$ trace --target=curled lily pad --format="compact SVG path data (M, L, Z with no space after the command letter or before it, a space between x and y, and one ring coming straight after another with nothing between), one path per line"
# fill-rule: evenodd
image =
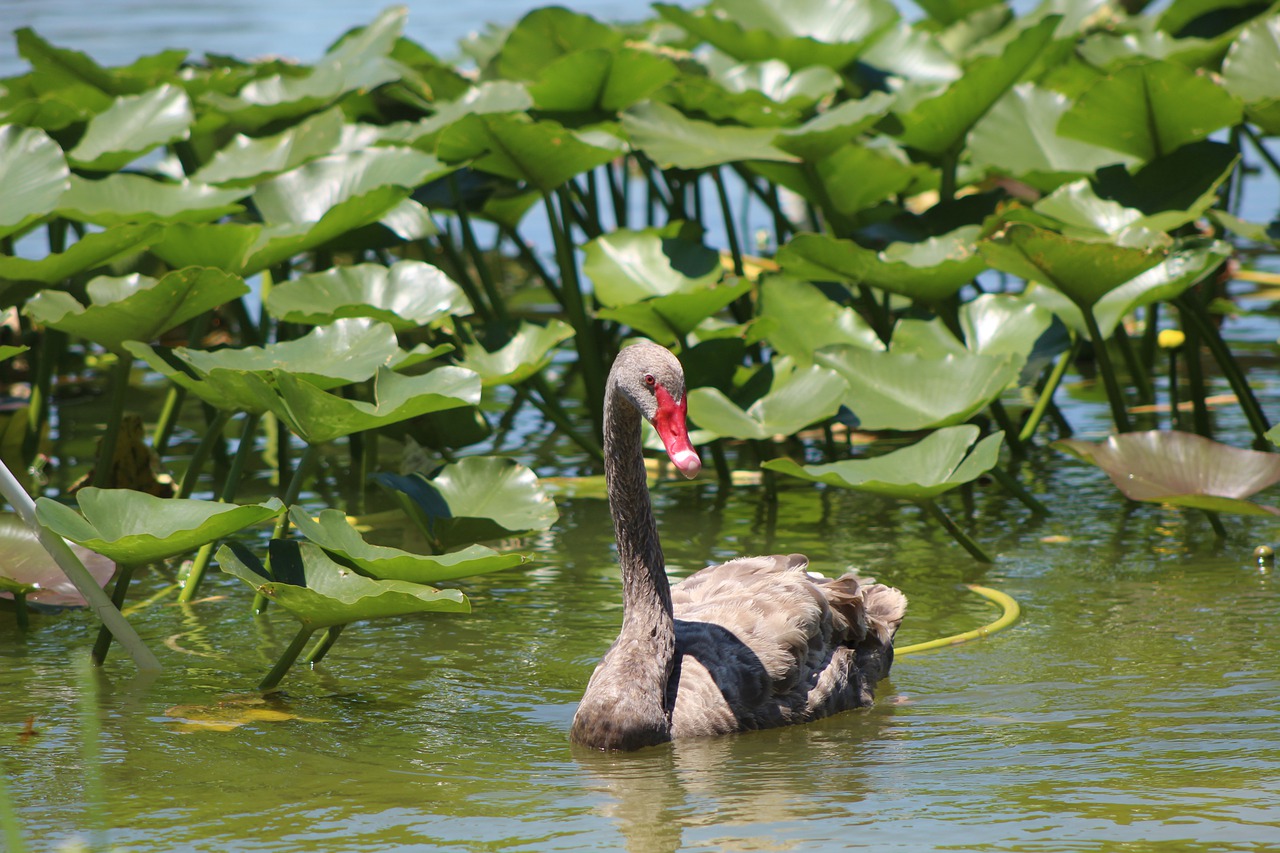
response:
M1257 18L1244 27L1232 45L1222 65L1223 86L1244 103L1249 119L1272 135L1280 131L1280 83L1271 72L1280 62L1280 17L1272 15Z
M91 119L80 142L66 156L76 168L99 171L111 171L121 168L155 147L186 138L195 119L189 97L182 87L171 84L166 84L144 93L119 97L111 106Z
M965 424L937 430L917 443L874 458L846 460L834 463L801 466L789 459L777 459L764 462L763 467L798 478L885 496L916 501L930 499L978 477L996 465L1004 433L994 433L977 442L979 431L977 426Z
M36 519L53 532L122 564L136 565L155 562L190 551L252 525L276 516L285 509L275 497L263 503L246 505L187 499L164 499L131 490L87 487L76 493L80 512L49 498L42 497L36 501Z
M559 516L554 502L541 486L532 470L507 457L470 457L440 467L429 476L418 473L405 476L382 473L375 475L375 481L391 492L440 551L460 545L497 539L549 528Z
M52 211L69 184L69 169L61 148L42 130L11 125L0 126L0 183L6 190L0 197L0 237L17 231Z
M955 351L940 357L937 353L924 356L908 352L876 352L854 347L832 347L814 354L818 363L838 373L848 385L844 403L858 419L860 427L867 430L920 430L962 423L996 399L1018 376L1023 361L1011 354L985 355Z
M1280 509L1257 504L1247 499L1256 493L1280 481L1280 455L1232 447L1192 433L1154 430L1113 435L1099 443L1075 439L1055 441L1056 446L1103 469L1121 492L1131 500L1168 504L1218 512L1261 515L1280 515Z
M164 332L249 291L248 285L240 277L217 269L189 267L171 272L158 280L137 274L124 277L98 277L89 282L86 289L90 304L84 306L66 291L44 290L27 302L24 311L35 320L49 326L90 340L116 352L123 351L125 341L150 341Z
M405 331L427 325L449 315L469 312L471 308L461 288L439 269L422 261L404 260L387 267L380 264L363 264L333 268L283 282L271 289L266 301L267 311L280 319L290 322L318 325L352 317L369 317L387 324L397 331Z
M249 192L244 189L212 187L190 181L170 182L155 180L142 175L121 172L111 174L99 180L89 180L72 175L67 191L58 199L58 212L70 219L106 226L132 222L209 222L244 209L238 202Z
M472 545L455 552L431 556L416 554L394 548L368 544L339 510L325 509L314 519L301 507L295 506L290 509L290 518L299 533L337 559L343 561L372 578L429 584L513 568L525 562L523 554L501 553L480 545Z
M774 275L761 280L759 317L776 321L777 326L768 333L769 342L779 352L792 358L800 365L811 364L816 350L829 346L846 345L883 350L883 345L872 328L853 308L841 305L816 286L787 275Z
M287 611L305 627L311 630L352 623L356 621L405 615L421 612L470 612L470 604L459 590L439 590L429 586L400 580L372 579L334 561L317 544L273 539L270 544L271 574L251 551L236 542L219 547L216 556L221 570L238 578Z
M0 574L0 597L13 597L15 593L24 595L27 601L56 606L85 606L85 600L37 538L33 530L15 514L0 515ZM106 585L116 570L114 562L82 546L73 545L72 549L99 585Z
M706 289L719 280L723 273L719 254L698 241L670 234L668 229L650 229L640 230L617 230L583 245L583 272L590 277L598 300L606 306L626 305L656 296Z
M573 329L568 324L553 318L546 326L540 326L522 321L517 331L506 344L494 352L490 352L478 344L464 345L461 366L474 371L481 376L483 387L491 387L502 384L516 385L536 374L549 364L555 346L573 336Z
M697 169L744 160L764 160L792 161L799 159L775 146L776 129L720 125L688 117L673 107L657 101L648 101L632 106L621 114L622 125L633 145L661 166L688 169Z
M49 254L37 259L0 255L0 308L20 303L45 286L61 282L75 275L102 267L123 256L143 251L163 234L163 227L156 222L143 225L120 225L86 234L62 252Z
M309 161L332 153L340 143L345 122L341 109L334 108L311 117L277 134L268 137L254 138L238 134L192 176L196 180L208 184L252 183L266 176L282 173L298 167Z
M524 181L544 192L551 192L569 179L614 159L623 153L622 142L610 134L575 131L551 120L536 121L523 113L471 115L455 123L442 132L437 142L437 154L448 163L471 160L475 169L515 180Z
M816 365L798 367L779 358L769 391L743 410L718 389L710 387L693 388L688 394L690 418L698 425L718 436L735 438L765 440L778 435L791 435L812 424L833 416L839 409L847 388L841 377L832 370Z

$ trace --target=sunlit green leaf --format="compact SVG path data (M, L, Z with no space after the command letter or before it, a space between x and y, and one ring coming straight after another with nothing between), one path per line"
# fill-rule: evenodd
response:
M105 265L122 256L144 250L161 236L162 227L155 223L143 225L126 225L114 226L102 231L89 232L62 252L48 254L38 259L0 255L0 303L11 304L23 300L44 285L56 284L76 275Z
M237 202L247 194L247 189L217 188L188 181L177 183L155 180L139 174L115 173L98 180L90 180L74 175L70 177L70 186L58 201L58 212L69 218L104 226L135 222L195 223L212 221L244 209Z
M622 124L632 144L660 166L696 169L744 160L768 160L789 161L798 159L773 145L776 133L774 129L719 125L687 117L674 108L659 102L650 101L632 106L620 115Z
M438 268L420 261L404 260L387 267L380 264L362 264L340 267L282 282L271 289L266 301L267 311L286 322L319 325L346 318L366 317L389 324L396 331L405 331L427 325L449 315L470 313L471 308L460 287Z
M238 134L193 175L193 179L208 184L249 184L267 176L285 172L333 152L341 141L345 120L340 110L334 109L317 114L275 135L256 138Z
M814 285L787 275L774 275L761 280L759 317L776 321L776 326L768 334L769 343L779 352L792 358L802 367L813 363L813 353L823 347L835 345L850 345L873 349L883 349L883 345L872 328L853 308L841 305Z
M847 101L821 113L797 127L782 130L775 140L775 146L810 161L815 161L833 153L871 127L887 114L893 100L892 96L883 92L873 92L859 100Z
M536 121L524 113L471 116L454 123L440 134L437 144L437 154L447 162L455 163L470 159L474 168L515 180L525 181L544 192L550 192L571 178L614 159L622 154L622 142L611 135L599 133L587 136L547 119Z
M127 165L155 147L187 138L195 118L190 101L184 89L172 84L166 84L145 93L117 98L111 107L93 117L76 147L67 153L67 160L78 168L96 171L112 171Z
M615 307L602 308L596 313L599 317L618 321L655 340L671 346L681 341L707 319L751 290L751 282L745 278L740 280L729 280L705 289L677 292Z
M560 7L545 7L529 12L508 33L500 52L494 59L493 64L498 73L510 80L531 81L537 79L544 70L566 56L579 51L597 48L611 50L621 47L624 39L623 33L586 15Z
M476 372L481 377L484 388L504 384L517 385L536 374L549 364L556 345L574 335L572 326L553 318L543 327L522 320L518 329L508 342L496 351L490 352L478 344L463 345L460 365Z
M677 76L677 70L670 60L651 52L628 48L612 51L600 47L566 54L551 62L539 72L537 80L529 84L528 91L539 109L555 112L618 111L646 98Z
M78 513L70 507L48 498L39 498L36 503L36 519L53 532L122 564L142 564L156 562L184 553L276 516L285 509L275 497L261 504L239 505L223 502L156 497L133 490L86 487L77 492Z
M813 424L831 417L838 411L847 387L833 370L815 365L804 367L788 366L775 362L775 374L769 391L743 410L718 389L709 387L693 388L688 393L689 417L700 427L722 437L763 440L778 436L789 436Z
M59 146L42 130L6 125L0 127L0 186L4 186L4 192L0 194L0 237L15 232L54 210L59 199L69 185L69 169Z
M1280 80L1274 72L1280 65L1280 16L1273 15L1253 21L1240 32L1222 64L1222 77L1224 88L1244 102L1250 119L1261 126L1269 134L1280 133Z
M597 299L604 305L615 306L633 303L647 298L709 288L721 278L723 271L718 253L697 241L677 236L668 236L667 229L645 229L641 230L618 230L591 241L584 246L583 272L591 279Z

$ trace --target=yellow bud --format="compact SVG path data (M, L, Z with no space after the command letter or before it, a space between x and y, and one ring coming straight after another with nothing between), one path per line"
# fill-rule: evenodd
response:
M1157 339L1158 346L1164 349L1174 349L1180 347L1185 341L1185 335L1182 331L1174 329L1165 329L1160 332Z

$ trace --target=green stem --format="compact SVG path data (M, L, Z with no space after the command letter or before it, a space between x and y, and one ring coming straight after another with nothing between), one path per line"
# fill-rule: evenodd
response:
M598 461L603 461L603 452L601 446L589 437L580 435L566 412L542 375L538 374L531 378L530 383L537 394L529 396L529 400L572 441Z
M1138 402L1146 404L1154 403L1154 389L1147 372L1141 363L1134 349L1131 339L1123 325L1118 325L1114 334L1127 368L1136 388Z
M289 528L289 507L297 501L305 481L311 470L318 461L320 453L318 445L308 444L293 473L282 499L284 508L277 520L270 539L283 539ZM253 612L259 614L266 612L267 598L259 592L255 596L252 607ZM270 573L269 559L265 565Z
M1180 421L1178 385L1177 374L1177 348L1169 349L1168 391L1170 410L1170 427L1175 430L1180 429Z
M110 398L107 415L106 430L101 440L93 474L92 483L95 487L107 488L113 485L114 463L133 361L133 356L126 353L119 353L112 373Z
M1203 511L1215 533L1219 539L1226 539L1228 536L1226 529L1221 520L1218 513L1210 510L1203 510Z
M345 625L336 625L327 628L324 634L306 655L305 661L309 664L313 665L322 661L342 633Z
M1029 441L1037 429L1064 375L1067 368L1075 359L1081 346L1081 339L1077 336L1073 336L1070 346L1059 358L1055 364L1041 393L1019 435L1019 439L1023 442Z
M1101 333L1090 307L1082 307L1081 312L1087 327L1089 336L1092 342L1099 370L1102 374L1105 388L1117 431L1122 433L1131 431L1132 427L1130 423L1122 391L1106 346L1106 342Z
M926 512L942 525L953 538L969 553L976 559L985 563L993 562L981 547L971 538L931 499L926 499L917 502Z
M1185 347L1187 355L1186 362L1189 389L1193 411L1192 421L1194 431L1203 437L1212 438L1213 431L1206 400L1208 391L1201 361L1201 338L1195 324L1189 324L1183 319L1183 330L1186 336Z
M723 446L723 440L718 438L709 445L710 451L717 474L717 478L722 485L731 485L732 481L732 473L727 461Z
M40 438L48 417L49 403L52 398L52 385L57 365L66 349L67 335L63 332L47 327L42 330L37 356L35 377L28 409L28 431L24 437L23 450L23 459L28 462L34 459L38 451Z
M126 563L119 566L117 576L111 597L112 604L118 610L122 607L136 565ZM92 659L95 664L101 665L106 658L112 639L112 634L105 624L100 629L92 651Z
M1050 514L1049 510L1025 489L1012 474L997 465L990 472L993 478L1025 505L1035 513L1041 515L1046 515Z
M304 625L294 638L273 667L258 685L258 691L266 693L277 686L299 656L315 629Z
M221 441L223 430L233 414L231 411L219 409L208 425L193 453L187 469L184 474L177 496L181 498L189 498L193 492L205 465L209 458L216 443Z
M15 606L15 618L19 631L25 633L29 628L29 618L28 609L26 603L27 593L16 591L12 593Z
M1208 347L1231 386L1248 421L1255 434L1255 447L1267 450L1270 446L1266 434L1270 427L1253 391L1226 343L1200 303L1184 293L1176 301L1184 317L1189 317Z
M1269 166L1275 175L1280 175L1280 162L1266 147L1262 140L1257 136L1247 124L1240 124L1240 128Z
M163 406L157 420L153 436L153 450L158 455L163 455L168 446L177 422L177 415L186 397L186 388L171 382L168 388Z
M504 323L509 319L504 301L498 291L490 269L480 249L474 233L470 215L461 199L456 182L456 172L448 177L454 195L458 198L457 215L461 227L464 251L469 255L488 300L498 319Z
M253 449L253 437L260 419L262 415L251 413L246 415L239 444L218 497L219 502L229 502L233 500L241 479L246 461ZM199 549L178 598L179 603L188 603L194 599L218 543L216 540L205 544Z

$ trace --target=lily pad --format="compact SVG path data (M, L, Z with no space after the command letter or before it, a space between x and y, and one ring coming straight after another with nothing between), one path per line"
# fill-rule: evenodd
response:
M175 182L158 181L142 175L129 173L115 173L98 180L89 180L72 175L68 189L58 200L58 213L72 219L104 226L135 222L209 222L240 211L244 208L238 203L248 193L247 189L209 187L189 181Z
M454 163L469 160L475 169L530 184L543 192L551 192L571 178L615 159L623 153L622 142L609 133L576 131L548 119L536 121L523 112L469 116L451 125L441 133L437 141L436 152L445 162Z
M305 627L312 630L347 624L357 621L427 612L470 612L470 604L459 590L437 590L432 587L400 580L372 579L334 561L318 545L290 540L273 540L269 547L273 577L249 549L235 542L219 547L216 557L221 570L236 577L287 611Z
M0 308L21 302L46 285L57 284L75 275L102 267L121 257L140 252L158 240L164 231L161 225L153 223L142 225L122 225L88 233L68 247L64 252L48 254L38 260L0 255Z
M936 430L917 443L874 458L846 460L834 463L801 466L789 459L776 459L765 462L762 467L802 479L884 496L915 501L928 500L975 479L993 468L997 464L1003 432L992 433L976 443L979 427L967 424Z
M1012 355L983 355L955 352L939 357L936 353L925 357L914 353L875 352L855 347L832 347L815 353L817 363L837 372L848 385L843 403L855 414L862 429L907 431L950 426L962 423L994 401L1018 376L1023 360Z
M687 395L690 418L700 427L718 436L743 439L766 440L778 436L790 436L811 425L835 415L847 390L845 383L835 371L816 365L797 367L781 359L775 362L773 379L768 392L750 404L745 410L734 403L718 388L704 387L691 389Z
M541 69L536 80L528 84L528 91L539 109L554 112L586 112L596 110L609 113L617 112L647 98L678 75L677 69L669 59L650 52L629 48L614 50L593 48L573 52L560 57Z
M1280 481L1280 455L1232 447L1192 433L1153 430L1112 435L1104 442L1096 443L1075 439L1060 440L1053 445L1103 469L1122 493L1131 500L1183 506L1216 512L1261 515L1280 515L1280 509L1260 505L1247 500L1254 494Z
M471 307L460 287L438 268L420 261L404 260L387 267L380 264L362 264L334 268L283 282L272 288L266 300L266 309L274 316L287 322L319 325L346 318L367 317L387 324L400 333L424 326L451 315L470 313Z
M375 474L375 481L392 493L432 542L442 551L460 545L504 538L549 528L559 516L554 502L542 487L532 470L507 457L468 457L437 468L430 476L417 473L409 475Z
M136 565L157 562L192 550L280 514L285 508L276 497L260 504L240 505L210 501L156 497L132 490L86 487L77 493L80 514L70 507L46 497L36 500L36 517L39 522L53 532L121 564Z
M695 170L737 161L758 160L794 161L798 158L775 146L776 129L721 125L687 117L675 108L660 102L648 101L632 106L620 115L622 125L634 147L641 150L659 166Z
M37 538L33 530L15 514L0 515L0 582L0 598L12 598L15 593L23 593L27 601L53 606L74 607L87 605L83 597ZM71 545L72 549L98 584L103 586L110 580L116 569L114 562L81 545Z
M123 352L125 341L150 341L164 332L249 291L248 285L239 277L216 269L189 267L168 273L159 280L137 274L124 277L97 277L87 284L88 305L83 305L65 291L44 290L27 302L24 312L40 323L95 342L115 352Z
M290 508L290 519L297 530L310 541L324 549L330 556L353 567L363 574L376 579L397 580L423 584L429 584L513 568L524 563L526 558L519 554L498 552L480 545L472 545L455 552L429 556L412 553L394 548L369 544L348 522L344 513L334 509L323 510L315 520L300 506Z
M1058 132L1063 135L1131 154L1145 161L1170 153L1185 144L1203 139L1218 129L1238 124L1242 117L1242 106L1221 86L1178 63L1159 61L1127 66L1099 81L1081 96L1060 122Z
M1222 65L1223 86L1244 103L1250 120L1262 127L1269 134L1280 133L1280 82L1272 72L1280 63L1280 17L1273 14L1253 21L1244 27L1232 45Z
M708 289L724 275L719 253L697 241L670 234L670 229L650 229L640 230L617 230L583 245L583 272L591 279L597 299L605 306L626 305L652 297Z
M335 108L315 115L277 134L257 138L237 134L191 177L198 182L218 185L255 183L262 178L292 170L312 160L332 153L340 144L346 123L340 109Z
M538 373L549 364L556 345L574 335L572 327L557 319L552 319L544 327L523 321L509 341L496 351L490 352L478 344L464 345L460 365L477 373L481 378L483 387L492 387L503 384L518 385Z
M0 195L0 237L20 230L54 210L59 199L68 186L70 172L61 148L42 130L11 125L0 126L0 186L5 186L5 192Z
M797 127L782 129L775 141L777 147L810 161L816 161L834 152L872 127L887 114L893 101L892 96L884 92L873 92L859 100L847 101L820 113Z
M788 275L772 275L761 280L759 318L776 321L776 327L769 332L768 340L777 351L792 358L801 366L812 364L815 351L827 346L846 345L883 350L884 345L869 324L852 308L839 304L816 286Z
M110 107L94 116L89 122L78 144L66 154L68 161L77 168L92 171L113 171L124 167L155 147L187 138L195 118L190 100L185 90L177 85L165 84L144 93L118 97Z

